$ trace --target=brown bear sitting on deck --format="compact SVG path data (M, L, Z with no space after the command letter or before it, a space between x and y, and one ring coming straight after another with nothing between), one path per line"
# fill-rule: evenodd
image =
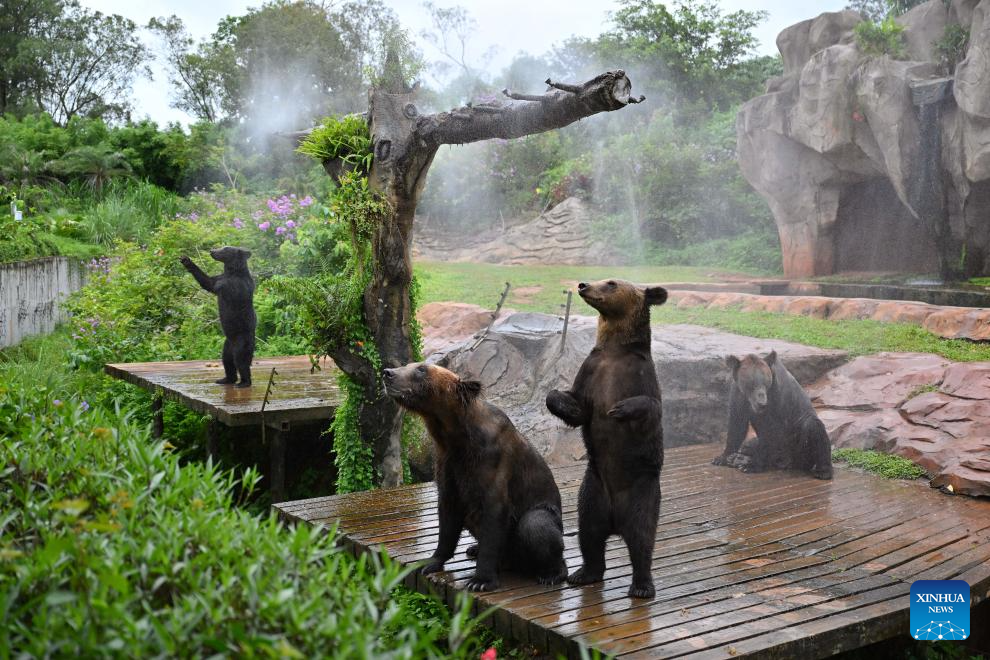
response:
M579 494L579 538L584 566L567 578L571 584L586 584L604 579L606 539L612 534L620 534L629 550L633 576L629 596L647 598L655 596L651 567L661 495L659 480L663 459L660 388L651 353L650 306L664 304L668 293L661 287L641 288L627 281L612 280L578 284L579 295L600 314L596 346L581 366L570 391L551 390L545 401L550 412L571 426L581 426L589 461Z
M435 476L438 492L439 516L439 541L431 560L420 570L424 574L439 572L453 555L463 528L467 528L478 544L467 549L467 556L477 560L475 574L466 585L470 591L489 591L497 588L500 566L536 577L542 584L557 584L566 577L567 568L563 558L563 530L560 494L549 467L500 409L480 398L480 383L461 379L453 372L438 366L418 363L384 370L385 391L403 407L422 417L436 445Z
M770 468L805 470L820 479L832 479L831 446L825 427L817 415L807 394L778 358L774 351L764 359L752 354L740 359L730 355L725 361L733 370L733 382L730 395L728 436L725 451L713 460L713 464L736 467L745 472L759 472ZM758 437L744 442L750 423Z

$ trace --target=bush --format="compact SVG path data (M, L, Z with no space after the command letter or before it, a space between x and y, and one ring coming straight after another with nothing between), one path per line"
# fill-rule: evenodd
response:
M965 57L970 35L969 30L958 24L948 24L945 28L943 35L932 44L938 62L945 75L953 75L958 62Z
M177 196L151 183L125 180L111 183L96 204L82 213L75 228L79 236L92 243L109 246L118 241L145 243L149 240L154 229L165 220L177 215L181 203Z
M857 46L863 55L876 57L889 56L895 59L907 59L907 54L903 37L904 27L896 22L893 17L888 17L878 22L868 20L860 23L854 29Z
M272 514L258 518L236 508L238 497L248 496L260 477L253 469L239 477L204 464L181 465L166 443L156 443L124 414L112 413L77 399L57 400L45 386L11 386L6 374L0 400L0 509L5 513L0 531L0 608L5 614L0 632L0 655L101 657L200 656L217 654L244 657L478 657L479 639L473 635L465 599L454 618L397 590L406 571L384 556L350 557L334 546L334 535L305 525L285 529ZM414 613L425 608L432 616L424 621Z
M649 255L648 260L650 264L661 265L703 266L725 270L754 272L769 275L782 273L782 261L779 237L775 232L757 232L753 231L732 238L720 239L689 245L682 248L668 248L656 247Z

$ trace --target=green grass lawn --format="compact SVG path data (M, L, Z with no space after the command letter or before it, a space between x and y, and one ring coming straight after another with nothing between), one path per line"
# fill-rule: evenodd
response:
M494 308L507 280L514 286L505 305L516 310L559 314L566 297L562 290L573 287L577 281L614 277L649 283L712 281L712 269L683 267L651 267L507 266L483 264L416 262L416 273L421 285L422 302L459 301ZM833 321L766 312L743 312L736 310L678 309L672 305L653 309L653 321L658 324L688 323L711 327L747 336L780 339L823 348L842 349L854 355L872 354L885 351L934 353L955 361L990 361L990 344L943 339L917 326L864 320ZM576 296L572 304L572 314L594 315L594 311Z
M507 280L513 285L506 305L518 311L534 311L557 313L566 299L564 289L573 288L577 282L611 278L618 278L643 283L688 282L712 282L712 268L641 266L510 266L491 264L430 262L419 261L415 263L416 276L421 286L421 302L458 301L494 308ZM578 298L573 303L576 313L592 313Z

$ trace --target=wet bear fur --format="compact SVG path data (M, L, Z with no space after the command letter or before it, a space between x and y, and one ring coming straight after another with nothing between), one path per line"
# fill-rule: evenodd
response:
M832 478L831 445L825 428L805 391L786 368L774 351L764 358L751 354L740 359L732 355L725 359L732 372L732 383L729 399L729 420L727 442L724 451L713 459L713 464L735 467L745 472L760 472L769 469L794 469L808 472L816 478L826 480ZM746 435L751 424L758 437L747 440Z
M217 296L220 323L225 337L222 353L222 361L225 377L215 382L222 384L235 384L239 388L251 387L251 366L254 354L257 319L253 305L254 281L248 269L247 262L251 255L250 251L236 247L227 246L209 251L211 257L224 264L224 271L218 276L208 276L187 256L182 256L179 261L193 276L203 289Z
M572 427L581 427L589 461L579 494L579 540L584 565L568 577L568 583L579 585L602 581L605 569L605 544L611 533L620 535L628 547L633 575L629 596L648 599L656 595L651 570L661 495L659 479L663 461L663 449L661 392L651 352L650 306L664 304L668 292L661 287L641 287L618 279L578 284L579 295L599 313L596 345L582 365L569 391L552 390L545 401L550 412Z
M383 371L386 393L406 409L422 417L435 444L435 478L438 490L439 538L436 550L421 572L425 574L439 572L453 555L463 529L467 529L478 543L467 550L468 557L476 559L476 570L466 587L472 591L489 591L498 588L500 567L536 577L541 584L560 584L568 573L563 557L563 531L560 494L549 467L527 440L520 434L503 411L483 399L478 381L464 380L441 366L416 363Z

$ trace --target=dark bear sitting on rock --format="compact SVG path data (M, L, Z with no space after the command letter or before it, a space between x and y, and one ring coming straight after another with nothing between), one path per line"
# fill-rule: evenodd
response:
M611 280L578 284L579 295L600 313L596 346L582 364L570 391L551 390L545 401L550 412L572 427L581 426L589 461L579 494L579 539L584 565L567 578L572 585L602 581L605 569L605 547L608 536L619 533L628 547L633 573L630 597L650 598L656 595L651 570L661 495L659 480L663 459L660 388L651 353L650 306L664 304L668 293L663 287L640 287L625 281Z
M250 251L236 247L227 246L210 251L211 257L224 264L223 274L215 276L206 275L188 256L181 256L180 261L206 291L217 295L220 323L225 336L222 359L225 377L215 382L219 384L235 384L239 388L251 387L251 368L255 347L256 314L253 305L254 281L248 269L247 260L251 255Z
M732 369L733 377L729 406L729 429L725 450L713 460L713 464L735 467L745 472L757 472L772 468L805 470L822 480L832 479L831 446L825 427L817 415L807 394L778 358L774 351L764 359L752 354L740 359L734 356L726 358L727 365ZM756 439L745 440L750 424L757 433Z
M424 575L440 571L453 554L465 527L478 542L467 550L468 558L476 558L476 572L466 585L470 591L488 591L498 588L500 566L536 577L542 584L557 584L566 577L567 568L563 558L563 532L560 494L549 467L501 410L480 397L480 383L463 379L440 366L417 363L383 371L386 393L406 409L422 417L435 443L435 471L439 508L439 541L431 560L420 570Z

